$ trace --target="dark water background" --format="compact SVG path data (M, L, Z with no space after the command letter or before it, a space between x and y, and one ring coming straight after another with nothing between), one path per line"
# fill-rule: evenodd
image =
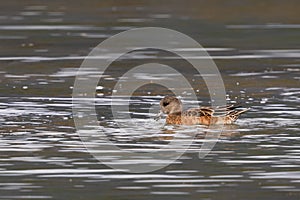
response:
M9 0L0 3L0 147L0 199L208 199L300 199L300 130L299 126L300 78L300 18L298 1L146 1L37 1L31 0L25 1ZM240 119L234 127L230 127L228 133L222 136L210 154L203 159L198 159L198 152L200 145L195 142L189 151L173 164L156 172L140 174L129 174L115 171L101 164L86 151L75 130L72 115L72 89L77 70L85 57L95 46L105 39L119 32L132 28L154 26L174 29L190 36L203 45L213 57L222 75L228 95L228 103L241 102L252 109ZM156 137L157 131L149 123L149 104L157 104L162 96L167 93L151 88L143 88L135 93L133 112L141 126L148 124L138 135L115 135L115 141L126 141L132 144L145 145L139 141L161 145L158 141L168 141L169 137ZM208 104L208 98L203 85L194 84L202 104ZM116 64L117 67L140 63L138 59L130 59ZM103 92L104 96L112 92L108 82ZM106 117L105 105L100 105L100 115ZM139 58L149 59L146 53ZM170 65L179 63L170 59ZM194 74L188 74L192 80ZM163 122L152 122L157 125Z

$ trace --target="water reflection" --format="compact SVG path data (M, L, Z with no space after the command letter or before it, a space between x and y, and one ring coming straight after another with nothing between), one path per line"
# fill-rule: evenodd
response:
M184 156L170 166L157 173L145 174L127 174L119 173L115 170L106 168L100 169L97 161L90 156L81 143L71 123L70 117L71 98L34 98L30 97L13 102L2 103L3 110L1 123L3 132L1 139L2 164L0 174L3 178L7 177L42 178L46 180L62 178L79 179L83 186L108 180L119 182L117 190L129 192L133 190L143 191L143 194L160 195L188 195L194 193L216 193L223 187L236 187L245 183L249 184L264 180L267 182L262 184L261 189L281 191L296 191L300 180L298 174L299 146L292 145L300 139L297 135L299 128L297 109L277 99L261 104L259 99L254 98L252 103L256 104L246 117L240 119L237 124L226 128L216 146L206 159L198 160L194 155L199 151L207 131L205 127L182 127L164 126L162 121L156 122L149 115L145 98L135 99L134 103L142 110L147 110L144 114L138 115L140 119L135 119L134 124L141 128L122 133L115 132L107 120L107 131L120 148L133 149L141 151L151 151L163 146L173 139L174 132L182 130L187 134L198 132L193 143ZM4 187L0 188L1 191L8 191L12 189L31 192L44 187L39 185L19 183L9 183ZM218 171L225 166L232 168L229 172ZM269 184L268 180L277 180L282 179L277 186L275 181ZM157 103L160 98L147 97ZM56 129L61 131L48 131L50 126ZM289 168L288 172L275 171ZM11 117L18 117L16 121L12 122ZM215 163L213 168L207 169L212 163ZM32 166L31 169L17 166ZM280 110L286 110L292 112L276 112ZM298 95L297 91L289 96ZM8 130L13 130L10 134L6 134ZM282 87L275 89L285 91ZM259 111L261 117L255 113ZM273 133L275 127L277 135ZM6 196L13 199L15 196ZM153 130L153 125L158 128ZM150 161L155 164L155 159ZM233 169L245 169L236 171ZM60 122L54 119L59 118Z

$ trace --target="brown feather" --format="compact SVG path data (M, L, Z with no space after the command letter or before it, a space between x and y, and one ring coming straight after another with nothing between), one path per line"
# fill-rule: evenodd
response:
M160 101L161 110L167 115L166 122L168 124L173 124L178 125L182 124L187 125L193 125L200 124L204 125L219 124L231 124L236 121L239 115L249 110L250 109L236 110L239 106L232 105L219 107L214 108L208 107L193 108L182 112L182 105L180 100L174 97L166 97ZM216 116L214 115L216 112Z

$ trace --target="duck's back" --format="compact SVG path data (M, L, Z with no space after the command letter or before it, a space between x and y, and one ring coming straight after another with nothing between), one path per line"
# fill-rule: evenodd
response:
M215 109L208 107L193 108L185 111L183 113L173 114L169 114L167 117L166 122L167 124L188 125L195 125L199 124L203 125L222 124L231 124L235 121L236 121L239 115L247 111L249 109L239 110L241 111L235 110L236 106L230 105L232 106L226 106ZM220 114L219 116L213 116L216 112Z

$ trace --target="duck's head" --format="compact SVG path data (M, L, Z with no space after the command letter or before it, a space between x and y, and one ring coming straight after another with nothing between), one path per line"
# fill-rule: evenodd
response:
M172 96L165 96L160 102L160 112L155 118L157 121L161 116L163 114L180 114L182 111L182 105L181 101L177 98Z
M166 96L160 101L160 105L161 111L165 114L177 114L182 112L182 104L180 100L178 98L170 96Z

